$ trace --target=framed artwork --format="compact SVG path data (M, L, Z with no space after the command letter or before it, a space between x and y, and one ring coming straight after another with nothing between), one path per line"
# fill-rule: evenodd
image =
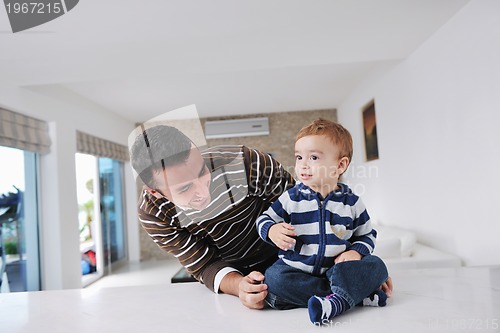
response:
M375 101L373 100L365 106L362 110L364 136L365 142L366 160L369 161L378 159L379 157L377 134L376 116L375 109Z

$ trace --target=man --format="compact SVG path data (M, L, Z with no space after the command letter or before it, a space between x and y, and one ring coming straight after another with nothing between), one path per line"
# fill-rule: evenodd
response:
M294 185L294 179L277 161L267 154L242 146L224 146L211 148L201 152L188 137L174 127L158 125L143 131L135 140L130 150L132 166L145 184L139 206L139 218L142 226L159 247L175 256L188 272L212 291L238 296L245 307L262 309L267 292L263 273L277 258L277 249L260 239L255 229L255 221L281 194Z

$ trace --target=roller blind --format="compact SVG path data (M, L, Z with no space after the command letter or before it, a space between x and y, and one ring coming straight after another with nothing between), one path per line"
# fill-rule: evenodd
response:
M0 108L0 145L38 153L45 154L50 151L51 140L50 140L48 124L44 121L30 117L11 111Z
M78 131L77 132L77 150L78 152L92 155L102 157L106 157L117 160L126 162L129 161L129 156L128 147L106 140Z

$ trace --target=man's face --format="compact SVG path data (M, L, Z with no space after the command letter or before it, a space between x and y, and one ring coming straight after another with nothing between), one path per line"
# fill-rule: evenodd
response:
M164 172L154 173L154 179L160 192L171 201L178 206L184 208L191 208L197 210L201 210L207 207L211 200L210 190L211 175L199 151L196 147L192 146L189 156L185 162L174 166L166 167Z

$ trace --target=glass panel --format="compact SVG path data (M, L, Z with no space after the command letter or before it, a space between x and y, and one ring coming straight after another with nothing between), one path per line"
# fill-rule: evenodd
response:
M40 281L38 229L37 180L37 154L7 147L0 147L0 160L5 162L0 164L0 214L0 291L3 292L33 291L40 290Z
M81 259L83 279L83 287L93 282L105 274L110 274L112 264L117 263L126 258L125 237L125 224L123 200L123 163L107 158L100 158L85 154L76 154L77 189L78 193Z
M119 261L126 258L125 237L125 225L123 201L123 163L109 158L99 158L99 175L101 206L101 215L103 242L103 246L105 262L105 266Z
M91 282L102 276L101 252L100 241L101 236L99 211L96 203L99 196L97 182L97 158L91 155L77 153L75 157L77 185L77 198L79 209L78 219L80 234L80 242L81 264L83 279L83 286Z

